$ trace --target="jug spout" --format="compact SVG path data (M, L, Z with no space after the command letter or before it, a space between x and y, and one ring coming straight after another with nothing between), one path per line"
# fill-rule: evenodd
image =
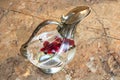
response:
M70 11L64 16L61 17L61 21L62 27L60 28L59 26L58 31L64 38L74 38L74 33L76 29L77 24L88 15L89 15L90 11L90 8L87 6L79 6L75 8Z

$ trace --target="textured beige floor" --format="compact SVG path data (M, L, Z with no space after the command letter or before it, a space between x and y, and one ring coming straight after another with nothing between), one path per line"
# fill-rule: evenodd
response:
M0 0L0 80L120 80L120 1L118 0ZM32 32L36 27L39 23L46 19L54 19L60 21L60 17L71 9L80 5L86 5L90 6L91 10L91 14L81 22L78 26L76 31L77 47L77 51L75 57L72 61L72 62L67 65L64 70L60 72L53 75L48 75L43 73L37 68L31 64L26 60L22 57L21 57L19 49L24 42L28 39Z

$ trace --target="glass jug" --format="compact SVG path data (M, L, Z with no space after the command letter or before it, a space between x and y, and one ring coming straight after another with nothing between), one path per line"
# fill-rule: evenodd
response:
M77 24L90 13L90 8L86 6L78 6L70 11L64 16L61 17L61 22L58 22L54 20L46 20L39 24L34 31L30 37L27 42L22 45L20 50L22 55L27 58L30 62L39 68L44 72L49 74L58 72L59 71L67 64L72 60L75 54L76 48L75 44L74 35L76 28ZM50 24L54 24L58 26L57 27L56 30L47 32L47 31L42 33L38 35L36 35L39 30L45 26Z

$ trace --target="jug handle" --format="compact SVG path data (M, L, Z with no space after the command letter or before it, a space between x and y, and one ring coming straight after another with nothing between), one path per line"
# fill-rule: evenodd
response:
M41 28L45 27L47 25L54 24L59 26L56 28L61 28L62 27L61 23L57 22L59 21L51 20L46 20L42 22L36 27L36 28L33 32L29 39L26 41L28 42L26 42L21 46L20 51L23 56L27 58L27 49L25 49L29 46L28 45L33 38Z

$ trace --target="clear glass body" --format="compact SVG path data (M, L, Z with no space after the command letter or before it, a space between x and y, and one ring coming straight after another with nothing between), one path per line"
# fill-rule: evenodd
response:
M73 39L69 39L65 38L62 37L57 30L56 31L46 32L40 34L34 37L29 44L27 48L27 56L28 60L36 66L38 67L46 73L55 73L59 71L69 62L73 59L76 49L75 47L75 43Z

